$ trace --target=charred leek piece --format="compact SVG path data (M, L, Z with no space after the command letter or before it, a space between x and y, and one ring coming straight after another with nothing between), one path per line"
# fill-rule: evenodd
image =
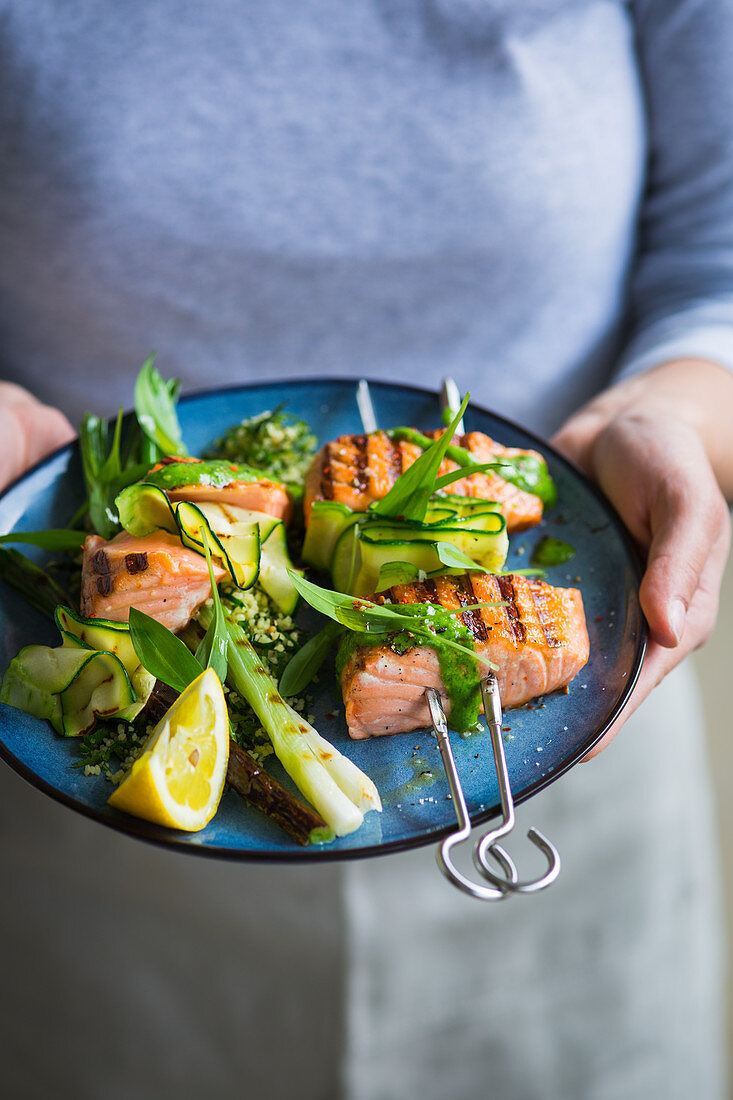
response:
M301 845L326 843L333 839L333 832L323 819L310 807L295 797L267 773L251 755L230 738L227 783L248 803L268 817ZM151 695L144 716L155 725L160 721L178 696L177 692L158 680Z
M239 746L235 741L230 740L230 750L227 773L227 783L250 804L265 814L301 845L326 843L333 839L333 831L319 814L296 798L257 764L253 757Z
M68 595L53 578L16 550L0 548L0 580L16 591L32 605L53 620L58 604L68 604L70 600Z

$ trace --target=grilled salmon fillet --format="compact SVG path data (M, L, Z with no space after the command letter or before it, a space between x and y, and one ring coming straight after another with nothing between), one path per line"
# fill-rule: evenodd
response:
M557 588L539 580L515 575L474 574L459 577L447 576L434 581L398 586L371 598L374 602L402 604L430 602L458 612L475 639L476 652L496 665L501 701L505 708L520 706L533 698L566 685L586 663L590 651L581 594L577 589ZM418 644L401 655L385 643L356 648L341 671L341 682L350 736L355 739L407 731L431 725L424 692L428 685L440 691L446 714L450 714L450 700L441 679L438 657L432 647ZM462 606L501 600L503 605L461 612Z
M135 537L124 531L108 542L95 535L87 537L84 547L82 577L81 614L86 617L99 617L121 622L128 621L130 606L146 613L174 632L182 629L212 592L206 562L203 556L183 546L178 538L162 530L158 530L144 537ZM214 570L217 581L226 574L214 564Z
M306 475L304 506L307 523L313 502L320 499L333 500L345 504L356 511L365 511L369 504L384 497L400 474L423 453L419 446L411 442L391 440L386 432L378 431L365 435L342 436L326 445L317 453ZM509 531L519 531L537 524L542 519L543 505L540 498L519 488L493 471L470 475L455 482L450 488L451 493L499 502ZM503 447L482 432L471 432L454 438L454 443L468 450L478 463L490 462L504 456L539 455L535 452ZM442 475L457 469L457 464L446 458L439 469ZM436 438L440 432L426 433L430 439Z
M251 481L234 481L224 486L208 485L196 483L166 490L166 495L171 502L188 501L195 503L212 503L233 506L274 516L287 524L292 516L293 502L290 493L282 483L263 478ZM197 464L203 460L173 456L164 458L151 470L152 474L167 465L188 463Z

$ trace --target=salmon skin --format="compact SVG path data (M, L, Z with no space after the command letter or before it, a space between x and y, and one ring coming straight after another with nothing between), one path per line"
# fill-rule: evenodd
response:
M165 456L153 467L144 480L162 488L171 502L188 501L195 503L212 503L233 506L270 515L280 519L287 525L293 513L293 501L288 489L281 483L256 475L256 471L220 460L207 461L189 457ZM215 476L210 478L196 476L195 466L216 467ZM186 466L193 467L190 483L185 480Z
M211 594L211 588L206 560L203 556L183 546L178 538L161 529L143 537L133 536L124 531L108 542L96 535L88 536L84 545L82 576L81 612L84 617L97 617L127 623L130 608L134 607L149 615L174 632L182 629ZM217 581L226 574L214 564L214 571Z
M500 695L504 708L515 707L568 684L588 660L589 646L581 593L576 589L556 588L540 580L514 575L475 574L463 576L446 576L433 581L397 586L372 598L373 602L398 604L433 603L459 614L475 640L476 652L496 665ZM447 715L450 711L450 699L441 678L438 658L433 647L418 644L404 652L398 652L387 642L355 648L340 674L349 735L355 739L409 731L431 725L424 693L427 686L439 690ZM463 606L499 600L503 605L461 612Z
M304 507L307 522L314 500L333 500L345 504L355 511L365 511L369 504L384 497L397 479L423 452L417 444L406 441L393 441L386 432L378 431L365 435L340 436L336 441L327 444L317 453L306 476ZM543 504L539 497L522 489L501 477L498 472L471 474L453 483L448 491L452 494L494 501L500 505L510 531L519 531L536 525L542 518ZM504 447L482 432L471 432L454 438L453 443L466 449L478 463L490 462L503 457L532 456L542 458L537 452ZM440 475L457 470L457 464L446 458L440 468ZM426 433L433 440L440 432Z

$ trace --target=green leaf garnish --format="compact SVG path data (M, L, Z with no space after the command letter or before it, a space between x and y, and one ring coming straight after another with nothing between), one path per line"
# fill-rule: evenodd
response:
M279 692L286 697L298 696L307 687L316 675L337 638L343 633L344 628L337 623L329 622L325 626L295 653L285 668L279 682Z
M557 496L556 486L549 473L545 460L540 456L527 454L515 456L503 455L496 460L495 468L503 479L532 494L538 496L546 507L550 507L556 502ZM412 428L400 427L391 430L387 433L392 440L404 440L420 447L426 452L434 443L428 437ZM470 476L478 465L468 450L451 444L446 451L446 457L467 471L463 476Z
M228 646L229 642L226 622L213 569L207 529L202 524L201 533L212 591L213 617L196 651L195 657L203 668L211 667L223 685L226 679L228 666Z
M143 365L135 382L134 393L135 412L140 426L149 439L165 454L186 456L187 452L183 444L180 426L175 405L178 383L174 380L164 381L154 365L155 353L152 353Z
M132 642L138 657L147 671L176 691L183 692L188 685L200 675L203 670L202 666L183 641L156 620L135 608L130 608L129 625Z
M44 549L55 551L71 551L80 547L84 542L87 536L87 532L67 529L48 529L43 531L27 532L12 532L0 537L0 544L11 543L9 544L24 543Z
M121 476L120 443L122 412L120 408L115 423L111 446L109 444L109 422L90 413L84 417L79 429L79 443L82 461L83 473L88 495L88 513L90 522L96 533L109 540L118 529L118 520L114 505L116 480Z
M502 477L501 469L505 464L501 461L496 461L472 465L468 472L464 466L449 472L436 479L434 486L434 491L440 491L455 482L473 474L491 471L499 472ZM477 498L477 504L483 504L484 502L481 498Z
M489 572L478 564L471 558L449 542L436 542L435 547L438 557L442 564L448 568L464 571Z
M435 491L439 470L451 441L455 427L462 417L470 399L468 393L464 398L459 409L447 429L435 441L431 442L413 464L399 476L387 494L373 506L372 511L381 516L394 519L424 520L430 498Z
M346 628L356 632L377 635L404 632L435 642L436 634L426 623L417 619L406 610L400 610L400 605L382 606L362 598L326 590L288 569L288 574L302 597L314 608ZM465 654L467 648L442 636L440 643ZM460 615L462 608L453 613L441 607L435 607L439 613ZM476 659L491 668L496 667L476 652Z
M418 567L408 561L395 561L381 564L375 590L381 592L399 585L410 584L417 580L420 574Z

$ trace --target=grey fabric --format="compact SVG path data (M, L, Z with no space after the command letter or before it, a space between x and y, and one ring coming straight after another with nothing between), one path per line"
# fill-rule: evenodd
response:
M482 403L546 432L621 368L630 373L677 354L704 355L733 366L732 127L730 68L733 10L727 0L317 0L207 0L0 1L0 361L2 372L75 415L129 404L132 377L152 346L163 370L191 387L282 376L362 374L435 386L447 370ZM394 1096L590 1100L721 1095L719 945L714 859L696 703L682 673L659 690L613 748L533 801L522 818L546 829L565 855L563 877L547 895L488 909L455 895L437 874L430 851L317 871L212 864L149 848L74 816L0 769L3 964L0 1039L4 1091L21 1098L260 1096L375 1100Z
M700 706L690 671L682 669L668 679L630 720L616 743L596 760L578 766L553 787L520 808L511 851L526 868L531 855L524 833L535 824L557 844L564 860L560 879L545 894L487 906L463 897L440 880L430 852L386 859L366 868L347 868L351 984L349 1097L372 1100L414 1095L428 1100L481 1095L526 1100L632 1100L724 1096L721 934L716 880L718 868L710 805L695 800L705 785L704 741L697 730Z
M632 21L621 0L481 0L374 0L264 3L78 0L62 5L30 0L0 6L0 357L6 377L22 381L72 413L129 405L133 372L154 346L163 368L193 388L250 377L358 373L436 385L448 365L462 386L503 412L545 428L603 383L617 349L644 167L644 125Z
M495 1097L499 1100L680 1100L723 1097L722 974L716 852L709 804L704 803L704 744L696 728L701 708L689 670L670 676L602 757L577 768L521 809L513 853L525 869L529 853L523 832L534 823L556 842L564 859L561 877L546 894L491 906L459 896L439 875L431 848L377 860L305 870L219 863L173 854L113 833L54 804L4 768L0 772L0 871L4 888L1 1051L4 1093L14 1099L109 1100L254 1096L276 1100L295 1094L314 1100L372 1100Z

